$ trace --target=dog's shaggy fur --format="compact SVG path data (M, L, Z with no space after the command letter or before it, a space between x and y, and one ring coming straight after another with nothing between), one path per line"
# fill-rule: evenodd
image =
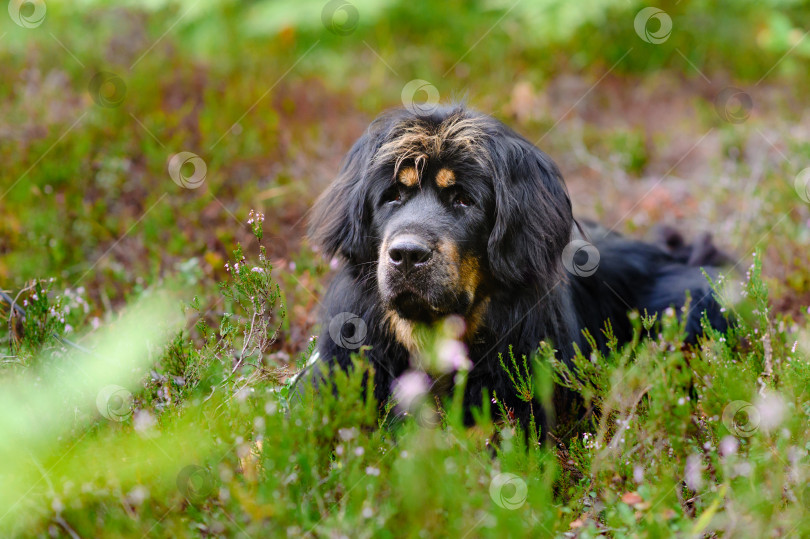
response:
M338 176L316 203L310 235L327 256L338 256L342 263L324 299L323 331L319 341L319 356L329 365L349 366L351 352L361 343L370 346L367 356L375 369L375 396L384 403L395 379L409 369L421 351L416 328L434 325L454 315L465 320L463 339L472 365L467 382L465 400L468 406L480 405L484 388L497 393L503 403L522 421L529 419L530 405L518 398L497 357L512 345L516 356L533 354L542 340L552 343L564 361L573 356L575 343L588 353L581 331L587 329L604 348L602 329L608 319L621 342L632 337L628 311L660 313L672 305L679 313L689 290L693 304L686 315L690 342L700 334L700 318L705 311L714 327L724 328L726 323L699 266L707 261L681 243L677 249L630 240L596 226L576 224L561 173L550 157L499 121L456 104L423 115L400 109L377 118L351 149ZM361 318L348 326L364 331L349 346L334 334L336 316L341 324L353 316ZM546 425L543 408L533 405L540 423ZM598 268L593 259L598 249Z

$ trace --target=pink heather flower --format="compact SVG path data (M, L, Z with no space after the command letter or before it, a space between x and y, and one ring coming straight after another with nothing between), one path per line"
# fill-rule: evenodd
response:
M264 214L254 210L250 210L248 218L247 224L262 223L264 222Z
M139 486L134 487L131 492L127 496L127 501L131 504L136 506L140 506L149 496L149 492L147 488L141 485L137 485Z
M737 438L731 435L726 435L721 441L719 445L719 449L720 453L723 457L734 455L737 451L739 444Z
M429 390L430 380L425 373L416 371L408 371L395 380L393 384L393 393L395 398L403 409L409 409L414 402L422 398Z
M145 410L139 410L135 412L133 419L133 425L136 432L144 433L157 424L156 420L152 414Z
M644 471L643 467L638 464L634 466L633 472L633 476L634 480L637 484L641 484L644 480Z
M453 339L443 339L438 346L437 353L440 369L446 372L471 369L472 365L468 358L465 345L460 341Z
M751 463L744 461L743 462L739 462L734 466L733 470L733 474L736 476L748 477L751 473L752 469Z
M465 320L461 316L455 315L451 315L446 318L443 323L445 332L452 338L457 339L462 337L466 328Z
M702 466L701 458L697 455L692 455L688 456L686 463L684 475L685 475L684 479L688 487L694 491L699 491L703 485Z
M339 267L339 260L335 257L333 257L330 261L329 265L331 270L337 270ZM810 308L809 311L810 313Z
M760 421L759 426L766 432L770 432L780 425L785 415L787 406L782 396L774 392L768 392L755 404L760 414Z

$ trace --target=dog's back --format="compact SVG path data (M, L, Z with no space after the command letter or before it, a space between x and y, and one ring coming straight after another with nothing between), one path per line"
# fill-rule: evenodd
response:
M726 330L728 324L716 299L707 276L713 280L717 278L717 269L694 256L700 245L691 250L685 244L678 253L669 252L665 246L629 239L593 223L584 222L574 235L592 244L599 258L597 267L588 275L571 275L569 289L570 297L578 317L578 329L587 329L602 347L605 341L602 331L606 320L610 320L615 335L621 343L631 339L632 328L628 316L628 312L635 311L642 315L658 315L659 321L668 308L673 308L678 317L686 316L686 343L693 344L702 332L701 321L704 314L714 329ZM682 313L688 298L690 311Z

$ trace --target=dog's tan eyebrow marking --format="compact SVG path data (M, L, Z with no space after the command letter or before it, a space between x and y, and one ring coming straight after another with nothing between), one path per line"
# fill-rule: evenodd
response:
M407 187L413 187L419 184L419 176L416 169L413 167L406 167L401 169L398 175L398 179L401 183Z
M446 188L454 185L456 180L454 172L451 170L446 168L442 168L436 175L436 184L441 188Z

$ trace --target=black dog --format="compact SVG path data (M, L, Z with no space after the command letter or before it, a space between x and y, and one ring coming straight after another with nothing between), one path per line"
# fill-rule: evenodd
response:
M328 365L349 366L351 353L361 345L371 346L368 357L375 369L375 395L381 403L389 397L394 380L414 365L414 359L423 353L418 328L435 325L454 315L464 320L462 336L471 365L464 398L468 406L481 405L482 390L496 391L503 403L522 421L529 419L530 405L519 398L497 357L512 345L516 356L532 354L544 340L554 344L560 358L571 358L575 342L587 353L581 330L586 329L605 347L601 330L608 319L621 342L632 337L628 311L657 313L673 306L679 313L689 290L693 301L686 324L691 342L701 333L700 320L704 311L715 328L725 328L726 323L699 266L703 261L683 245L676 251L632 240L591 225L581 226L573 219L570 200L558 168L547 155L497 120L459 105L421 113L399 110L378 117L350 151L339 175L316 203L310 235L328 256L338 256L343 262L326 295L319 354ZM540 424L546 425L541 408L534 405Z

